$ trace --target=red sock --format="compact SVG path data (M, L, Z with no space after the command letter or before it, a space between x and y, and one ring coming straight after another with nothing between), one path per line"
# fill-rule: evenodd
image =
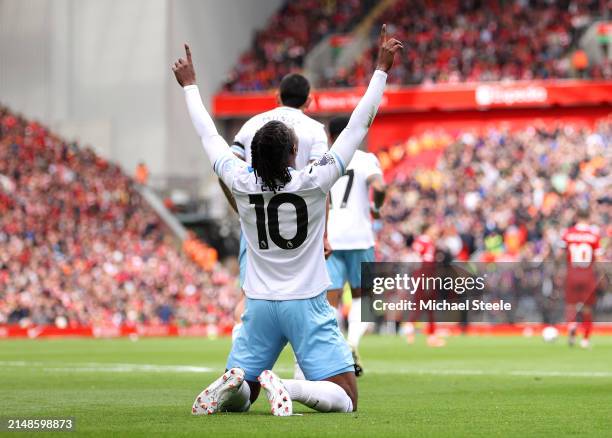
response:
M592 321L592 315L589 311L589 313L585 312L584 314L583 312L583 318L582 327L584 331L584 339L588 340L590 336L592 329L593 322Z

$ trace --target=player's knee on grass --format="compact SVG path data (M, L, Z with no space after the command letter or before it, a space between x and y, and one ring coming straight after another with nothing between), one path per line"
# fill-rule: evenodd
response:
M357 411L358 397L358 393L356 377L354 372L347 372L330 377L324 380L332 382L336 384L342 388L346 393L351 400L353 408L353 411Z

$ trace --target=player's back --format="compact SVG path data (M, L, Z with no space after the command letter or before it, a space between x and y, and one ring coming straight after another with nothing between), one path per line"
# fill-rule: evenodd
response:
M431 237L425 234L424 234L415 238L412 246L414 250L420 257L422 262L430 263L435 261L435 249L436 251L435 243Z
M566 247L568 267L573 270L578 269L590 269L595 259L596 253L599 247L600 237L598 228L584 223L579 223L574 226L567 229L564 233L562 239Z
M216 128L212 119L204 107L197 87L192 65L183 61L175 65L174 71L180 84L184 87L186 103L195 128L214 171L236 200L243 234L247 242L247 266L244 290L247 297L266 300L298 300L322 295L330 284L326 268L323 249L326 198L332 186L345 171L345 164L350 162L358 146L363 140L375 116L383 94L388 71L392 66L394 54L403 47L399 41L391 39L381 46L381 53L384 60L373 74L367 89L352 113L346 128L342 130L331 149L318 160L299 171L291 169L296 164L295 135L284 122L270 121L253 134L257 154L252 167L231 153L227 144Z
M325 131L324 125L311 118L298 109L286 106L282 106L254 116L246 122L235 137L232 150L240 156L249 164L251 164L251 144L253 137L258 130L267 123L274 120L282 122L293 129L298 139L298 150L296 158L296 169L302 169L311 161L318 159L327 151L328 145L327 135Z
M301 170L290 169L291 180L287 184L272 191L257 178L252 168L244 165L235 174L231 183L231 189L237 203L242 231L247 243L247 255L246 280L243 288L249 298L274 300L310 298L326 290L330 283L323 254L323 239L327 192L343 169L331 152L325 154L321 159Z
M382 175L377 158L372 154L358 150L347 167L346 174L335 183L330 192L330 205L328 225L328 239L333 250L367 249L374 246L374 235L371 222L368 178L373 175Z

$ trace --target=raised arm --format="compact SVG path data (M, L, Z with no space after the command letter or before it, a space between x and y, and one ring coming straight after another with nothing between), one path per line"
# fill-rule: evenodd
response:
M386 82L387 73L392 67L395 53L404 47L401 42L393 38L387 40L386 35L386 25L383 25L380 38L378 59L378 63L367 90L354 110L346 127L338 137L332 146L331 151L341 159L346 167L349 163L359 145L365 136L374 119L383 94Z
M193 65L191 53L189 46L185 43L186 58L179 58L174 64L172 69L175 75L177 82L183 87L187 106L193 125L201 139L203 148L209 159L212 165L221 157L229 154L233 156L230 151L228 144L219 134L212 119L203 104L196 81L195 72Z

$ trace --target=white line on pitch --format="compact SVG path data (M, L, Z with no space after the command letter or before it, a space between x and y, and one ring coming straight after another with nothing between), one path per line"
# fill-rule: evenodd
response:
M48 372L144 372L189 373L200 373L221 372L223 366L162 365L158 364L93 363L62 363L18 361L0 361L0 367L25 367L42 368ZM602 371L569 371L547 370L505 370L499 371L471 369L420 369L395 367L382 369L368 369L368 375L391 375L395 374L416 375L463 376L504 376L543 377L612 378L612 372ZM293 367L280 366L273 369L284 374L293 373Z
M77 372L154 372L203 373L212 372L218 369L217 367L213 368L209 367L184 365L136 364L108 363L65 363L16 361L0 361L0 367L4 366L11 367L42 367L46 371L52 372L56 371Z

